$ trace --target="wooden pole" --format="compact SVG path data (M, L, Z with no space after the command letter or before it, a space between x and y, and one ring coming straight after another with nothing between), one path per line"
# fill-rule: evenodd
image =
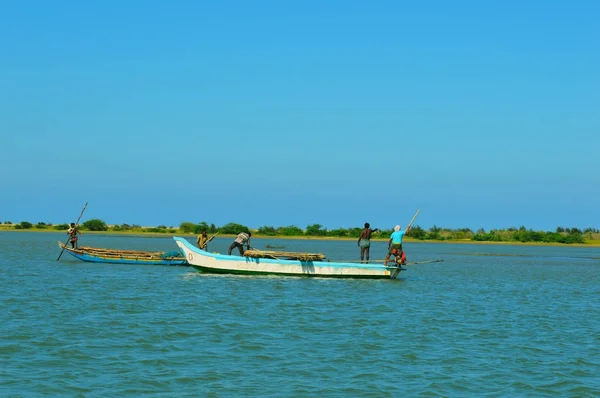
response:
M87 202L86 202L76 222L75 227L75 228L77 227L82 216L88 204ZM56 261L58 261L61 257L65 249L65 248L69 241L70 237L70 235L67 240L67 241L63 247L63 248Z
M410 228L412 224L416 218L420 211L420 210L419 208L411 220L406 229L407 233Z
M211 237L207 238L206 243L205 241L204 247L198 247L203 250L204 250L208 249L207 248L208 243L212 241L213 240L215 236L219 234L219 232L214 233Z

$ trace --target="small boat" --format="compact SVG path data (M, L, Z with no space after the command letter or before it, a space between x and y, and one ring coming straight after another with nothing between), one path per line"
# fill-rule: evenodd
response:
M331 262L326 260L323 254L313 253L275 252L276 251L247 250L244 257L207 252L196 247L184 238L176 237L173 238L190 265L201 271L209 273L234 274L271 274L291 276L324 277L353 278L388 279L395 279L404 268L396 264L389 266L373 263Z
M58 242L59 247L80 260L88 262L101 263L135 264L148 265L188 265L186 259L178 252L155 252L131 250L110 249L87 247L82 246L75 248L70 247L61 242Z

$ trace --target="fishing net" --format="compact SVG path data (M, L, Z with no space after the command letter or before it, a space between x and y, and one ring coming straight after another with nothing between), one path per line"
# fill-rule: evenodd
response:
M160 256L163 258L181 257L182 256L180 252L178 251L172 251L164 253Z

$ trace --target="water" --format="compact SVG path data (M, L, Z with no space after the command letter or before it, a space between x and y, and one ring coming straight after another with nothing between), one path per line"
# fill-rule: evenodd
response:
M397 280L362 280L202 275L188 267L93 264L78 261L65 252L59 262L57 240L64 241L66 234L0 232L0 396L60 396L105 397L266 396L391 397L414 396L600 396L600 248L406 243L409 262L444 258L442 263L414 265ZM356 259L360 250L354 241L279 240L253 239L254 247L286 245L283 250L323 252L333 259ZM169 251L177 248L171 238L129 237L85 234L80 242L88 246ZM218 238L209 245L210 251L225 251L232 239ZM386 247L384 242L373 242L371 258L382 258Z

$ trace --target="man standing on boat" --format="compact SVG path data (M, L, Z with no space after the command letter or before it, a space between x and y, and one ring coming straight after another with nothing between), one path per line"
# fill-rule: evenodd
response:
M69 229L68 228L67 233L69 236L69 240L72 246L72 248L76 248L77 247L78 235L82 235L82 234L78 229L75 224L76 223L71 223Z
M387 266L387 264L391 255L394 254L396 258L400 257L402 262L404 262L404 254L402 250L402 242L404 235L408 234L410 230L410 226L403 232L400 225L396 225L394 228L394 232L392 233L388 242L388 252L385 258L384 262L384 266Z
M370 241L372 233L378 231L378 228L370 229L370 223L364 223L364 228L361 232L357 244L360 248L360 259L362 263L366 254L366 259L367 263L369 262L370 250Z
M199 248L205 251L208 251L207 247L207 243L211 241L214 237L215 236L208 238L206 230L203 230L199 236L198 235L197 242L198 248Z
M243 250L243 245L246 244L247 246L247 250L250 250L250 242L251 232L240 232L237 236L236 238L229 248L228 254L231 255L233 249L236 247L239 249L240 256L243 256L244 251Z

